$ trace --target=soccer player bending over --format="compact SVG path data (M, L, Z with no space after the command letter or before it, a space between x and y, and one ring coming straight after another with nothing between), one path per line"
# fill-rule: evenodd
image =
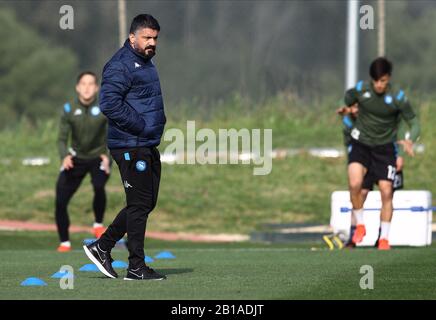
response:
M345 95L345 101L346 107L340 108L339 113L346 114L355 112L352 106L358 104L358 114L351 130L351 140L348 158L348 177L350 197L352 204L352 214L356 220L356 229L352 238L352 243L361 243L366 233L363 217L363 206L366 197L362 191L364 179L367 172L371 172L372 180L378 184L382 201L380 238L378 242L378 250L390 250L390 245L388 240L393 211L393 183L397 170L395 141L401 146L407 154L414 157L413 143L419 137L420 127L418 119L403 90L397 90L391 85L392 63L383 56L373 61L370 67L371 82L367 83L361 81L357 83L356 87L348 90ZM410 128L410 137L396 141L398 124L402 118Z
M106 146L107 124L107 119L101 112L97 102L98 85L97 76L89 70L78 75L76 87L77 99L64 105L62 112L58 142L58 148L62 163L61 169L56 186L55 217L60 240L60 244L57 250L61 252L67 252L71 250L68 227L70 223L67 208L69 201L77 190L85 176L89 173L94 190L93 209L95 217L93 228L94 235L98 238L104 233L103 220L106 204L105 185L109 177L110 168L109 153ZM71 147L68 149L68 142L71 135Z

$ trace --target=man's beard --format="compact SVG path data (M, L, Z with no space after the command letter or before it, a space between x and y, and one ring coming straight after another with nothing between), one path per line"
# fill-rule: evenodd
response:
M143 51L142 49L137 47L135 43L133 46L133 47L135 51L146 58L152 58L156 53L156 47L154 46L147 46ZM147 54L147 49L151 49L153 50L149 50Z
M144 51L144 53L145 57L150 58L152 58L156 53L156 47L152 46L147 47ZM149 50L147 54L147 49L151 49L153 50Z

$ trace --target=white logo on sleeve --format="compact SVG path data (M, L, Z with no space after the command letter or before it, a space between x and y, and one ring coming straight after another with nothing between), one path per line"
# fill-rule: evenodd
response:
M141 67L141 65L139 63L135 62L134 67L137 68Z
M351 132L351 137L356 140L359 140L360 132L357 128L354 128Z
M386 104L390 104L394 101L393 100L392 96L388 95L386 95L384 100Z
M129 188L133 188L133 186L129 184L127 180L124 181L124 186L126 189Z
M365 98L370 98L371 96L370 92L368 91L364 93L363 96Z

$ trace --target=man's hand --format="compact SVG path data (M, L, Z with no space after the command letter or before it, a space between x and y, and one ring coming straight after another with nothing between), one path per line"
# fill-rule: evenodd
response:
M110 173L110 164L109 157L107 155L103 154L101 155L100 156L101 160L102 160L101 164L106 174L109 175Z
M415 155L414 153L413 146L413 142L410 140L400 140L396 143L403 146L405 152L409 155L413 157Z
M404 158L400 156L398 156L396 160L396 168L397 172L401 171L404 166Z
M63 159L62 166L65 169L63 170L68 170L73 168L74 166L73 161L73 157L72 155L68 155Z
M345 106L338 108L336 111L337 114L341 115L345 115L349 113L349 107Z
M357 116L358 112L358 104L356 103L352 105L348 107L349 106L344 106L336 110L336 113L343 116L346 115L350 114L355 117Z

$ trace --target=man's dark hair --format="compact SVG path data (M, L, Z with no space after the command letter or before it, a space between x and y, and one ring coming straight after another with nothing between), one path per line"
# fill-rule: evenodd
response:
M77 78L76 83L77 84L79 83L82 78L86 75L90 75L94 77L95 78L95 82L98 84L98 78L96 74L94 72L90 71L84 71L80 73Z
M370 66L370 70L369 72L372 79L376 81L378 80L385 75L389 75L389 77L392 73L393 66L391 62L387 59L383 57L379 57L372 62Z
M129 34L133 34L138 30L144 28L149 28L155 30L160 31L160 26L157 20L152 16L148 14L141 14L139 15L138 15L133 19L131 24Z

